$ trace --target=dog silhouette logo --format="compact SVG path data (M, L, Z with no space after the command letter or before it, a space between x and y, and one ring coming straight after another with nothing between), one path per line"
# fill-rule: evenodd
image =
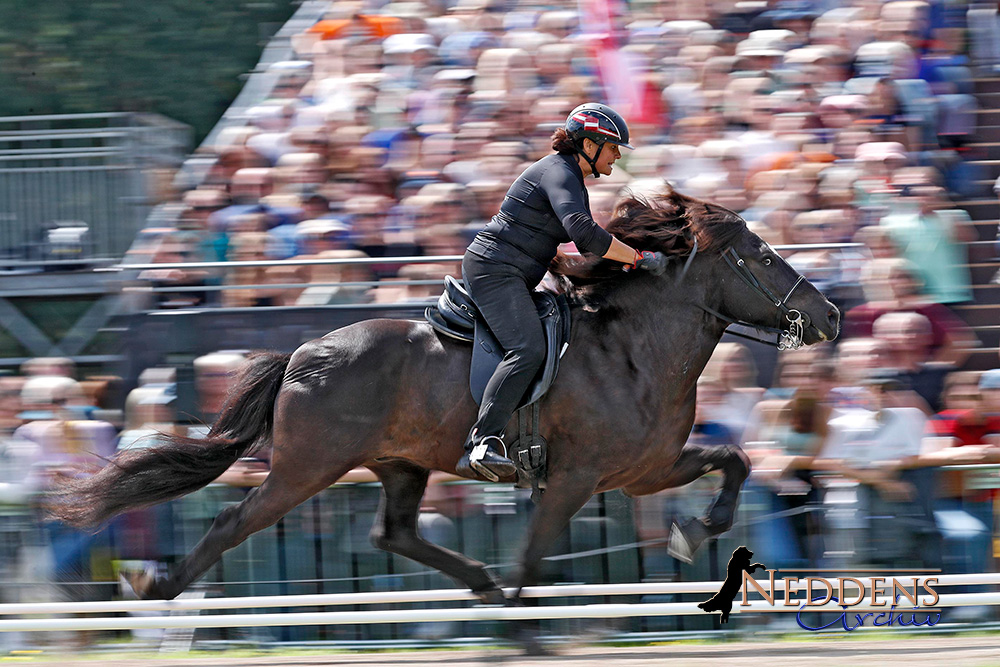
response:
M751 575L758 569L767 569L762 563L750 563L753 553L745 546L740 546L733 553L727 567L726 578L717 594L705 602L699 603L698 607L707 612L722 611L721 622L727 624L734 599L739 592L742 585L744 571Z

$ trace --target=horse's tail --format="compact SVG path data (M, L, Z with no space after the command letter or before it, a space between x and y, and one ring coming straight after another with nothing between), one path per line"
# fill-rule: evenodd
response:
M158 436L156 446L123 450L114 455L106 466L89 476L62 476L45 499L46 510L54 518L76 527L94 527L122 512L167 501L198 490L217 478L238 459L269 443L272 434L274 404L291 355L267 352L253 354L240 372L236 385L230 393L216 422L204 439L165 434Z

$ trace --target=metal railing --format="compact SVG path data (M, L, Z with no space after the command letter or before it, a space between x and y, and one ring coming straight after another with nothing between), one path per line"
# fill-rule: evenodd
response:
M96 113L0 117L0 257L16 260L81 260L95 255L121 257L144 224L154 204L153 189L145 170L156 168L177 169L190 146L190 127L154 114L122 113ZM59 230L76 229L73 240L59 239Z

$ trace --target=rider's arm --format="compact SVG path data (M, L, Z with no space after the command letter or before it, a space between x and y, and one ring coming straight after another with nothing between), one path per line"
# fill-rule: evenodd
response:
M584 189L577 176L561 168L549 168L542 177L540 184L555 214L578 249L600 256L606 256L614 241L612 235L597 224L586 207ZM633 262L635 254L633 250L623 261Z
M560 169L550 169L543 175L541 184L555 213L578 249L635 267L642 258L641 253L615 238L595 222L585 205L585 195L583 186L573 174ZM662 273L662 260L659 266L653 267L654 272Z
M612 237L612 241L608 250L603 256L604 258L632 265L636 262L637 257L639 253L629 246L616 238Z

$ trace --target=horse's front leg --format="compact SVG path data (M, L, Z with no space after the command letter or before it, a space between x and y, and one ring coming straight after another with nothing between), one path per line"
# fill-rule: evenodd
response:
M681 525L673 524L668 543L668 554L691 564L695 552L706 539L729 530L734 520L740 491L751 470L750 458L737 446L713 446L686 444L663 488L671 488L685 485L713 470L723 471L723 485L703 518L691 518Z
M578 476L580 472L555 474L550 471L545 492L536 508L531 521L527 541L523 549L518 569L513 576L512 583L516 591L511 601L514 605L527 603L531 607L537 604L537 598L522 602L520 595L522 589L538 582L542 560L549 552L557 539L567 527L571 519L593 495L598 485L598 478ZM523 648L528 655L546 655L549 651L541 644L538 621L515 621L513 627L514 638Z
M513 578L512 582L518 598L522 588L538 582L542 558L548 554L556 540L567 527L570 520L593 495L600 480L595 476L582 476L580 471L550 474L545 492L533 515L526 544L523 549L518 569Z

